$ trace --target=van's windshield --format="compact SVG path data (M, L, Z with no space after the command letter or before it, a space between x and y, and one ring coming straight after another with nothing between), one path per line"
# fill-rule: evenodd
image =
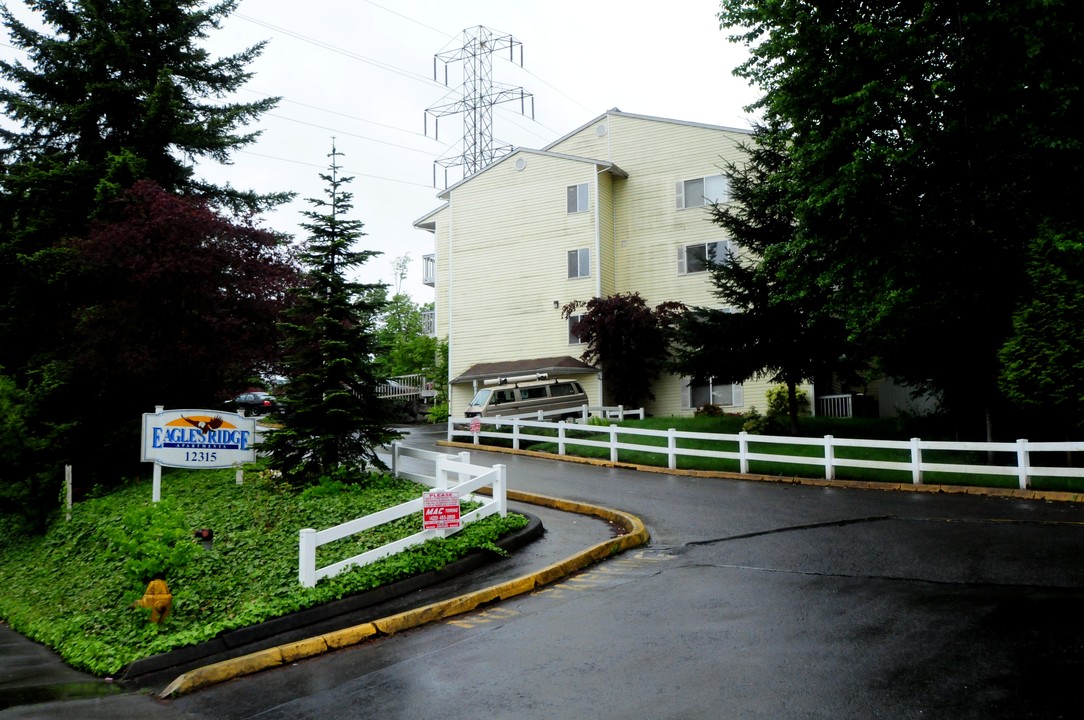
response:
M486 403L491 393L491 389L481 389L476 394L469 404L473 406L485 406Z

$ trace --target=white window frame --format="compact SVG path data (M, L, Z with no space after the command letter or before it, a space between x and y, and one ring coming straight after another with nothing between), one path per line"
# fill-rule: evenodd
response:
M701 207L729 200L729 186L726 176L721 174L688 179L676 183L676 209L680 210L688 208ZM700 183L700 192L696 191L696 183Z
M566 205L568 214L575 214L589 211L589 187L588 183L581 183L568 186L566 190Z
M572 331L573 326L579 322L583 318L583 314L579 314L577 315L573 315L568 318L567 324L568 344L570 345L583 345L585 343L580 336L574 334Z
M571 250L567 252L567 275L568 279L589 278L591 274L590 263L590 248L580 248L575 250Z
M709 269L706 264L703 268L689 269L689 250L702 247L705 259L711 259L714 254L714 262L719 263L728 262L734 250L734 244L728 240L711 242L684 245L677 248L678 275L684 275L705 272Z
M713 404L722 407L744 407L744 391L743 384L739 383L733 384L715 383L713 379L706 381L708 396L712 402L707 404ZM694 410L704 405L693 405L692 400L692 379L688 377L681 377L681 408L685 410ZM717 396L724 392L724 388L729 388L730 403L716 402ZM726 399L721 397L717 399Z

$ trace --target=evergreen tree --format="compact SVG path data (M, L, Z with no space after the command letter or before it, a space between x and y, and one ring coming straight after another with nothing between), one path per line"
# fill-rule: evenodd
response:
M382 353L375 334L375 319L383 307L383 285L358 283L349 279L350 272L380 253L352 248L363 235L363 222L346 217L352 207L352 195L343 188L352 178L339 176L338 151L332 146L330 172L319 176L326 182L325 199L309 199L316 209L304 212L309 221L302 226L310 236L299 257L307 277L287 311L284 325L286 385L281 394L280 427L270 434L267 444L273 466L294 484L318 483L322 477L353 476L366 465L384 467L375 450L398 436L390 428L391 406L377 396L376 357Z
M724 383L741 383L754 376L785 384L791 433L797 434L800 407L797 396L798 385L829 370L844 372L851 361L841 321L830 313L829 292L807 281L811 273L794 271L795 262L815 263L815 257L788 258L785 250L795 234L794 199L785 180L790 158L779 141L784 135L765 125L756 127L752 143L745 146L746 160L740 165L729 163L725 169L730 189L730 202L711 206L713 219L742 250L714 260L709 267L715 291L726 309L695 307L680 317L676 326L673 371L703 382L711 378Z
M82 298L73 296L66 281L74 258L64 239L83 236L92 219L108 220L109 202L139 179L151 180L166 191L201 196L232 210L253 211L287 199L285 193L266 196L207 183L194 176L193 159L228 162L230 153L254 141L259 133L241 130L278 102L276 97L249 103L230 103L216 100L239 89L251 76L244 68L262 52L262 44L223 58L212 59L200 43L221 18L235 8L236 0L207 5L206 0L59 0L55 2L25 2L47 29L40 31L19 20L5 5L0 13L13 45L27 54L27 61L0 61L0 106L10 122L0 128L0 270L9 281L0 292L0 364L24 386L41 383L30 376L63 354L63 348L47 341L65 341Z

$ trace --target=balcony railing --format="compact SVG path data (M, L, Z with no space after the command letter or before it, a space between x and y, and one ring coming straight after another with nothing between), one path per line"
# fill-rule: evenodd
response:
M422 255L422 264L423 284L431 287L435 287L436 281L436 259L435 254Z
M435 311L424 311L421 313L422 319L422 326L424 334L430 337L436 337L435 316Z
M853 416L852 403L852 394L839 394L837 395L828 395L817 398L817 415L824 417L845 418L849 418Z

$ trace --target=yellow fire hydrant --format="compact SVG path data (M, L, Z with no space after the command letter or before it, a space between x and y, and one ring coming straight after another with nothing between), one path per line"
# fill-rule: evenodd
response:
M172 595L165 581L156 578L150 582L142 598L133 603L130 607L150 608L151 612L150 622L158 623L168 615L171 609L172 601Z

